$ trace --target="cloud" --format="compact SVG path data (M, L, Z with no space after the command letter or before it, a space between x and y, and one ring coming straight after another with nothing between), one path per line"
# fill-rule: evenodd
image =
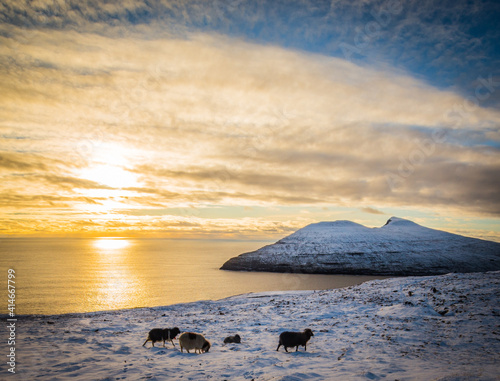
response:
M389 66L372 68L332 57L296 51L272 45L265 46L215 34L198 32L174 37L162 34L152 39L148 28L141 39L138 25L132 34L97 34L89 31L3 27L0 39L0 98L3 104L0 115L1 153L2 189L5 205L12 201L12 211L28 208L64 208L64 213L84 221L88 217L128 208L148 209L205 205L340 205L374 213L379 208L407 206L481 215L500 215L500 202L498 198L500 161L498 157L500 112L471 102L456 92L440 89ZM86 168L104 166L132 175L138 184L120 189L81 175ZM165 222L134 216L127 228ZM196 221L196 225L222 229L209 221Z
M33 162L25 161L26 157L21 157L21 154L3 153L0 156L0 169L11 171L38 171L46 169L45 164L37 161Z
M373 214L378 215L383 215L387 214L376 209L369 207L363 207L365 208L361 208L361 212L362 211L365 213Z
M17 209L36 209L34 210L43 209L72 208L76 203L95 204L99 204L97 201L87 197L69 197L49 195L35 194L25 195L0 193L0 204L3 208L16 210Z
M476 163L471 161L467 163L461 162L446 163L442 162L435 162L428 166L422 166L414 171L415 173L402 181L400 188L396 188L394 194L403 197L409 197L409 200L417 204L429 203L433 202L437 205L445 205L451 209L467 211L475 211L482 214L496 216L500 214L498 190L500 186L499 174L500 168L498 162L488 163Z
M201 0L114 1L45 1L7 0L0 3L0 20L3 24L32 29L78 30L108 36L121 37L141 34L149 39L168 36L184 37L192 33L212 33L249 40L261 44L272 44L366 63L387 64L438 84L443 88L459 88L464 94L473 95L472 81L491 73L497 74L499 56L497 45L500 34L496 25L500 10L495 0L479 1L428 1L412 2L381 0L359 1L291 1L217 0L208 2ZM498 107L498 103L490 99L485 101Z

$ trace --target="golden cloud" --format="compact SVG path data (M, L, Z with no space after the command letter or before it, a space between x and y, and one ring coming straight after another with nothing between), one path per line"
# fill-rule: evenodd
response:
M9 33L1 33L0 130L2 136L0 154L3 200L16 210L48 206L65 209L65 215L94 216L132 207L159 208L198 204L243 205L345 205L376 212L372 207L420 207L495 216L500 214L499 186L500 160L498 154L500 111L483 107L451 91L437 89L392 68L367 68L336 58L308 54L273 46L263 46L215 35L194 34L184 38L140 38L137 34L118 36L51 30L24 30L9 26ZM109 181L119 173L128 181ZM7 224L16 219L12 213L2 221ZM144 224L136 218L130 226ZM84 204L94 207L81 211Z

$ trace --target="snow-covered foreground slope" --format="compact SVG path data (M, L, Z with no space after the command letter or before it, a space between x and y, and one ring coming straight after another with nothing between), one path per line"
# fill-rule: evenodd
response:
M12 380L146 380L182 379L187 380L380 380L498 380L500 356L500 272L388 279L368 282L361 285L338 290L248 294L217 301L208 301L153 308L69 315L19 317L16 342L17 374L10 378L5 360L0 363L0 378ZM177 339L175 349L168 343L166 348L142 346L150 328L174 326L203 333L212 343L211 351L200 355L180 353ZM305 353L301 347L299 352L276 351L279 333L285 330L302 330L308 327L314 331ZM242 344L223 345L223 338L238 333L242 339ZM6 325L2 323L0 335L7 338Z
M242 254L227 261L221 268L221 270L288 272L334 274L379 275L434 275L452 272L479 272L500 270L500 243L471 238L424 227L408 220L392 217L382 228L370 228L348 221L322 222L309 225L275 243L249 253Z

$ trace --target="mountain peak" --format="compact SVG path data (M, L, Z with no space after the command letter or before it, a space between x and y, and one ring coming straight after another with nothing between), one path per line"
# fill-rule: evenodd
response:
M360 224L351 221L345 220L337 220L335 221L324 221L310 224L303 228L304 229L308 228L311 229L316 229L341 228L360 227L364 228L364 226Z
M409 220L393 216L393 217L390 218L383 227L390 225L393 226L422 226L410 220Z
M330 241L340 234L355 234L355 232L360 232L357 234L363 234L361 233L369 228L351 221L343 220L338 220L336 221L326 221L310 224L298 230L292 234L280 240L279 243L288 243L302 241L313 241L317 242L322 241Z

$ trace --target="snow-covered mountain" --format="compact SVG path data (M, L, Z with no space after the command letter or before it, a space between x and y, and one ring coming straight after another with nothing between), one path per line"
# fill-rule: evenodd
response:
M371 228L349 221L322 222L309 225L282 239L274 244L263 247L253 252L242 254L227 261L220 269L226 270L315 273L326 274L389 275L433 275L454 272L479 272L500 270L500 243L472 238L424 227L406 219L393 217L381 228Z

